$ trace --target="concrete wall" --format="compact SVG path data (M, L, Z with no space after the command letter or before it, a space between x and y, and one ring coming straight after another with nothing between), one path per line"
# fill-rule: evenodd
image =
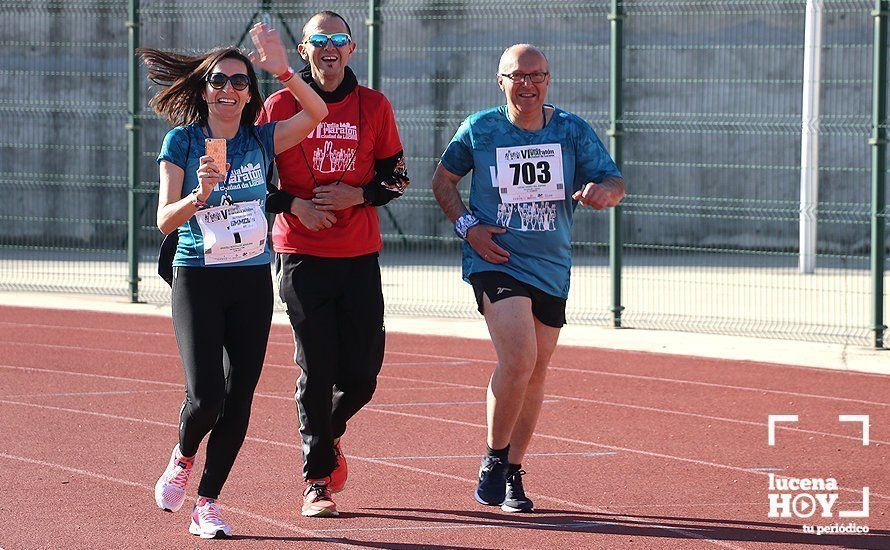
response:
M673 7L651 2L626 2L625 102L626 120L624 171L632 197L625 211L629 243L790 251L796 250L804 1L742 5L737 2L680 3ZM47 245L120 250L124 242L126 213L126 3L95 0L73 3L16 1L3 3L0 60L0 186L6 199L0 202L0 246ZM503 102L494 80L497 60L505 45L530 41L545 48L554 77L549 100L590 120L603 142L608 118L609 32L605 1L584 8L572 2L383 1L383 89L395 107L413 181L409 194L389 207L400 231L413 235L450 237L451 230L433 201L428 185L437 158L466 114ZM825 21L821 195L820 252L863 253L868 241L871 26L868 2L828 4ZM141 44L147 46L196 50L237 42L259 3L251 2L219 8L207 1L143 2ZM158 177L153 158L167 126L148 115L143 136L142 179L150 192ZM366 5L360 2L336 7L351 21L359 49L352 63L360 78L366 77ZM576 239L593 244L607 242L607 215L579 211ZM335 3L275 2L296 34L308 14ZM155 201L149 191L142 219L146 241L155 242L158 233L152 229ZM397 233L396 227L383 212L384 232ZM147 80L139 80L147 99Z

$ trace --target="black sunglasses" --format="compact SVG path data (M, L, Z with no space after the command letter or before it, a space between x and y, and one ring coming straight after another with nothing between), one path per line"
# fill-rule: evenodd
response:
M240 73L236 74L230 76L220 72L214 72L207 76L206 80L213 89L223 89L226 85L226 83L231 82L232 88L238 91L242 91L249 87L250 79L248 75Z

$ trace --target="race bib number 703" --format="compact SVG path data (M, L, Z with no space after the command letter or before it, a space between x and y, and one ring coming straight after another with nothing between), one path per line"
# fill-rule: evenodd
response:
M518 203L565 200L565 188L563 170L561 145L557 143L511 147L501 147L496 149L497 177L500 196L502 203Z

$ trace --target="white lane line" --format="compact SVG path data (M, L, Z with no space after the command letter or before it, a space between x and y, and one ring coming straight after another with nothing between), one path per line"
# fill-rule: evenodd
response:
M454 455L435 455L411 456L368 457L378 460L428 460L451 459L471 459L480 460L481 454L476 454ZM565 452L543 453L526 453L525 457L546 457L569 456L581 456L592 457L617 455L617 452L611 451L609 452Z
M707 461L621 447L613 446L558 436L536 433L536 437L605 448L653 457L678 461L754 474L768 475L768 472ZM92 415L106 418L126 420L156 425L170 426L170 424L96 412L4 400L0 400L0 403L33 407L64 412ZM416 418L485 429L485 425L455 420L382 410L376 410L367 405L364 410L407 417ZM424 472L424 470L380 459L365 457L354 457L358 460L382 464ZM291 448L298 448L296 445L249 437L246 439ZM538 495L544 498L575 506L587 506L569 501L564 501L543 495ZM289 400L287 397L256 393L258 396ZM877 493L870 493L875 497L886 500L890 500L890 496ZM858 494L856 490L841 488L838 490ZM464 479L444 474L436 474L457 479ZM778 476L784 478L789 476Z
M693 385L745 391L758 392L799 397L830 400L834 401L890 407L890 403L869 401L838 397L763 388L730 385L689 380L650 376L563 367L551 366L547 370L570 372L644 380L649 381ZM470 360L478 363L497 364L496 360L485 360L454 356L422 354L407 352L390 352L395 355L403 355L455 360Z
M885 407L890 407L890 403L872 401L788 391L754 387L721 384L697 381L602 371L550 366L547 370L571 372L643 380L653 382L659 382L690 385L769 394L789 396L812 399L819 399L839 402L861 404ZM75 349L87 351L99 351L144 356L165 357L179 360L179 356L175 354L165 354L150 352L79 346L70 346L51 344L0 341L0 343L23 346L31 346L70 350ZM432 355L403 352L389 352L397 355L426 356L434 358L463 361L472 361L496 364L496 361L484 360L475 360L461 357ZM266 364L267 367L292 368L286 365ZM393 366L398 363L386 363Z
M404 387L387 387L383 388L378 386L374 392L387 391L433 391L431 390L439 391L443 390L441 386L420 386L410 387L411 386Z
M753 471L747 468L708 461L625 447L604 444L583 440L535 432L534 437L553 440L568 443L591 446L636 454L649 457L676 461L746 473L767 476L768 472ZM463 421L396 411L379 409L371 405L363 407L363 410L417 419L427 420L487 430L487 425ZM871 492L872 496L890 501L890 496ZM859 494L859 490L839 488L838 490ZM785 478L790 476L776 476L781 478Z
M774 472L783 471L783 468L777 467L752 467L747 469L754 471Z
M770 369L774 367L810 371L815 371L821 374L829 374L846 376L878 377L886 380L890 375L885 374L833 369L827 369L797 365L790 365L778 363L772 365L767 361L749 361L733 359L691 356L697 359L706 360L753 363L757 366ZM19 326L38 328L91 331L126 334L164 336L174 337L173 332L146 332L137 330L115 329L76 326L61 324L25 323L5 321L0 321L0 325ZM635 350L609 350L621 353L647 355L676 356L676 354ZM279 340L273 338L274 334L270 334L269 345L293 346L293 339ZM413 356L434 357L444 357L435 355L392 351L386 350L385 354L397 354ZM471 362L479 362L496 363L496 361L470 358L461 358L461 360ZM0 306L1 310L10 306Z
M653 355L667 357L689 357L695 360L706 361L717 361L733 363L745 363L747 367L752 366L767 370L784 369L802 370L820 374L831 374L852 377L856 376L881 378L887 380L890 374L863 372L853 370L827 369L820 367L774 363L767 361L738 359L671 353L651 351L607 349L605 350L620 354L649 356ZM386 350L387 354L434 358L459 359L480 363L497 364L496 360L465 357L457 357L449 355L430 354L411 352L390 351ZM585 348L590 350L603 349L601 348Z
M374 406L381 407L403 407L426 406L448 406L471 405L485 405L487 401L464 401L460 402L414 402L392 403L375 403ZM546 399L542 402L548 404L559 402L555 399Z
M351 532L409 531L446 530L488 528L512 528L552 530L572 529L582 531L603 526L623 526L624 524L618 522L604 521L593 521L580 520L572 522L558 523L523 521L514 521L510 523L478 523L470 525L425 525L398 527L383 527L347 528L318 530L319 533L332 534ZM666 528L668 527L652 524L646 524L646 527Z
M545 396L561 400L604 405L622 408L626 408L690 417L735 424L751 426L760 428L768 426L766 422L758 422L680 411L630 404L549 393ZM849 440L861 441L861 438L852 436L793 427L777 425L775 429ZM485 390L486 386L429 380L424 381L454 388L472 390ZM406 382L419 382L420 379L387 375L381 375L377 378L396 380ZM874 443L890 444L888 441L871 439Z
M449 361L427 362L394 362L388 361L384 363L388 365L411 366L457 366L468 365L472 363L468 361Z
M56 463L0 452L0 458L17 461L54 469L82 476L122 485L138 489L147 493L154 492L153 486L144 485L136 482L78 468L71 467ZM239 508L225 505L225 512L246 517L296 533L318 539L318 542L327 542L350 548L365 548L362 546L350 545L333 538L321 536L315 531L300 528L284 522ZM194 501L194 497L186 497L190 501Z
M67 375L120 381L131 382L169 386L184 388L184 383L176 383L134 378L90 373L84 373L73 371L50 369L30 367L22 367L10 365L0 365L0 369L17 370L28 372L35 372L57 374L63 374Z
M767 422L759 422L687 412L632 404L565 396L553 396L564 400L606 405L612 407L627 408L652 412L697 418L708 420L751 426L761 428L767 426ZM802 433L856 441L860 441L862 438L841 434L824 432L788 426L780 426L776 425L777 429ZM888 441L883 441L871 440L885 444L890 444Z
M684 502L680 503L660 504L640 504L616 505L608 504L609 508L624 509L622 508L636 509L640 508L663 509L678 508L676 509L699 508L724 507L746 507L757 508L761 510L764 508L764 502L741 502L695 503ZM857 505L861 505L861 500L857 501L842 501L839 499L835 502L834 506ZM799 529L797 525L792 528ZM781 528L781 525L776 526Z
M639 522L639 518L617 514L606 508L586 505L538 493L526 492L533 498L556 503L562 506L573 507L596 513L610 514L614 519L620 519L646 526L661 528L661 526ZM367 458L360 458L362 460L376 464L384 465L419 473L428 474L461 482L470 486L475 486L478 480L466 478L442 472L438 472L387 461ZM663 526L666 530L704 541L720 547L738 550L745 550L740 547L721 541L709 539L695 532L668 526Z
M890 407L890 403L838 397L763 388L732 385L670 378L619 373L561 367L555 368L560 371L637 379L649 381L691 385L754 392L758 392L807 398L820 399L850 403L862 404L886 407Z
M182 384L154 381L132 378L57 370L45 369L38 369L31 367L18 367L0 364L0 368L61 374L117 380L141 383L151 383L181 388ZM262 392L255 392L256 397L293 401L291 396L270 394ZM481 425L432 417L417 416L417 418L432 419L444 422L452 422L480 428ZM740 471L755 473L749 469L732 466L719 465L715 463L715 467L725 467ZM386 376L381 375L380 378L395 379L405 381L419 382L419 380L409 378ZM674 457L670 455L665 455L661 458L671 458L679 460L689 460L679 457ZM398 414L397 412L377 409L377 412L383 413ZM572 398L561 396L551 396L561 399L567 399L584 400L579 398ZM602 447L617 450L622 450L621 448L602 445ZM478 389L485 389L481 386L476 386L458 385ZM436 382L445 385L457 385L454 383ZM367 410L372 410L373 404L363 408ZM584 442L584 444L598 445L599 444ZM779 426L778 429L792 429ZM407 416L415 416L405 413L401 413ZM821 434L831 436L835 434ZM567 439L563 439L567 441L577 441ZM639 452L645 454L645 450ZM802 431L796 429L791 430Z
M350 459L401 469L433 476L437 478L446 478L472 485L476 485L477 479L465 478L443 472L424 469L379 459L368 458L350 454ZM27 403L23 403L0 400L0 403L5 403L42 409L81 414L154 425L159 425L169 428L176 428L176 424L166 423L102 413ZM576 508L597 513L607 513L618 519L622 519L633 522L639 522L638 518L615 514L606 508L595 507L534 492L526 492L533 498L551 502L564 506ZM640 522L640 525L657 528L662 528L692 538L698 539L725 548L744 550L740 547L720 541L709 539L695 532L674 527L651 524ZM247 440L295 450L300 450L299 445L247 436ZM133 485L151 490L151 488L137 484Z
M74 331L97 332L111 334L128 334L142 336L174 336L172 329L168 332L144 331L140 331L124 329L116 329L78 326L70 325L61 325L0 321L0 326L11 326L15 328L21 327L47 329L60 329L66 331Z
M168 358L178 360L181 358L178 354L147 351L132 350L78 345L68 345L0 340L2 344L26 347L39 347L51 349L93 351L97 351L130 355ZM442 365L447 366L470 364L471 361L459 359L458 360L438 361L431 362L427 361L423 362L395 362L387 361L384 365L425 366L438 366ZM296 365L287 365L269 364L267 363L263 365L296 370Z
M123 420L156 426L168 427L177 426L168 422L154 421L153 420L128 417L95 411L87 411L65 407L54 406L0 399L0 404L20 406L67 413L80 414L115 420Z
M49 369L33 367L25 367L10 365L4 365L0 364L0 369L15 370L30 372L36 372L50 374L63 374L67 375L85 377L105 379L119 381L161 385L173 387L184 390L184 383L165 382L143 379L110 375L106 375L54 369ZM441 384L437 382L431 382L438 385L434 386L412 387L384 388L377 388L376 391L387 390L393 391L398 390L442 390ZM280 368L286 368L290 370L295 370L295 368L281 366ZM265 365L267 366L279 367L276 365ZM157 390L160 391L171 391L169 390ZM478 387L471 387L475 390Z
M78 392L50 393L12 394L14 395L0 395L0 398L4 398L43 397L83 397L105 395L117 395L142 394L163 393L177 391L172 389L154 390L130 390L108 391Z
M25 347L33 347L65 350L70 352L74 350L91 351L97 351L113 353L118 353L127 355L173 358L179 358L179 354L173 354L132 350L128 350L77 345L78 346L70 345L24 342L10 341L4 341L0 340L0 343Z

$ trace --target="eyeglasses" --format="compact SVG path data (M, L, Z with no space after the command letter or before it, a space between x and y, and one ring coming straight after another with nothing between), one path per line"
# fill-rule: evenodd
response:
M220 72L215 72L207 76L206 80L212 88L219 90L224 88L228 82L230 82L234 90L241 91L245 90L250 85L250 79L248 75L242 73L234 74L230 76Z
M549 74L549 72L542 72L522 73L517 72L508 74L499 73L500 76L510 79L513 83L522 83L527 77L531 83L543 83L546 78Z
M346 33L341 33L327 34L317 33L309 36L303 43L308 43L316 47L322 48L326 46L329 40L336 47L340 47L348 45L352 40L351 36Z

